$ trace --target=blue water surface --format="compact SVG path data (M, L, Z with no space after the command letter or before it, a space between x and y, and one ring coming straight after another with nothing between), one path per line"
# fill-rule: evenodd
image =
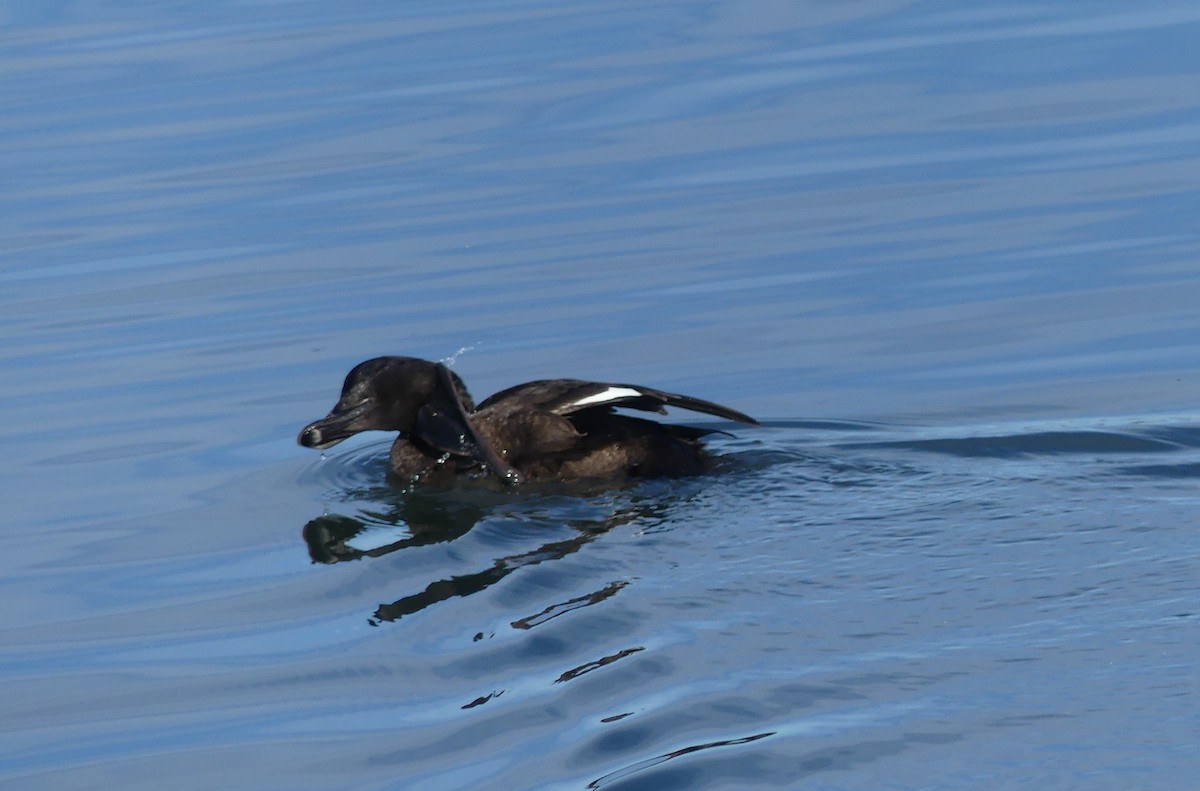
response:
M1200 589L1200 231L1200 5L1182 0L1040 4L924 2L363 2L341 6L296 0L0 4L0 291L3 518L0 527L0 786L26 789L1191 789L1200 775L1197 606ZM478 398L522 380L562 376L645 384L729 404L764 421L759 429L711 421L716 469L702 477L587 489L399 488L386 479L387 435L365 435L322 454L295 445L297 431L329 409L350 366L380 353L449 360Z

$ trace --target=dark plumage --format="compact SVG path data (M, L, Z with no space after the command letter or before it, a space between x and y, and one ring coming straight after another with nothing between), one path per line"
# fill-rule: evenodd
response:
M305 447L325 449L358 432L369 430L400 431L389 456L393 471L406 481L469 472L484 467L511 484L526 479L575 480L583 479L691 475L703 472L709 464L699 439L714 431L661 423L614 412L616 406L663 414L670 405L754 425L758 422L741 412L703 400L629 384L610 384L569 379L532 381L500 391L475 407L461 379L443 364L407 357L380 357L359 364L347 374L339 400L328 415L304 428L297 441Z

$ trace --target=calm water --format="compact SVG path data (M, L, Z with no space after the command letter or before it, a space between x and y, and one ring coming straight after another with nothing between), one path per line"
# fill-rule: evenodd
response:
M1200 476L1200 7L1192 0L1123 3L520 2L323 4L290 0L221 0L204 3L0 3L0 320L4 517L0 524L0 784L6 788L497 789L1189 789L1199 776ZM321 456L294 445L298 429L327 410L348 367L383 352L450 359L479 397L526 378L572 376L638 382L725 402L765 420L712 443L722 459L711 476L600 491L394 490L384 479L387 436L368 435Z

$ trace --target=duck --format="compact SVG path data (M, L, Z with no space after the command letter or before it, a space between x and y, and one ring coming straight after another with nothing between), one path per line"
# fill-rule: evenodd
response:
M326 416L302 428L297 440L302 447L324 450L362 431L399 431L389 454L390 472L407 483L469 475L494 477L511 486L527 481L570 481L689 476L706 472L712 463L700 440L720 430L664 423L615 411L618 407L661 414L670 406L711 415L748 425L759 425L757 420L735 409L697 398L641 386L562 378L531 381L504 389L475 405L461 377L445 364L413 357L381 356L359 363L346 375L338 401Z

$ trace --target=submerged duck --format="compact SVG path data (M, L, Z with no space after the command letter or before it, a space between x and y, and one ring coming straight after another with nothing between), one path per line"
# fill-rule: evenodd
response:
M559 379L533 381L502 390L475 406L461 378L443 364L410 357L387 356L371 359L357 365L346 376L340 398L327 416L303 428L297 440L304 447L324 449L368 429L400 432L389 453L392 472L407 481L486 470L511 485L524 480L570 480L693 475L706 471L709 462L699 439L716 431L663 423L614 412L616 406L663 414L670 405L757 426L755 418L713 402L634 385Z

